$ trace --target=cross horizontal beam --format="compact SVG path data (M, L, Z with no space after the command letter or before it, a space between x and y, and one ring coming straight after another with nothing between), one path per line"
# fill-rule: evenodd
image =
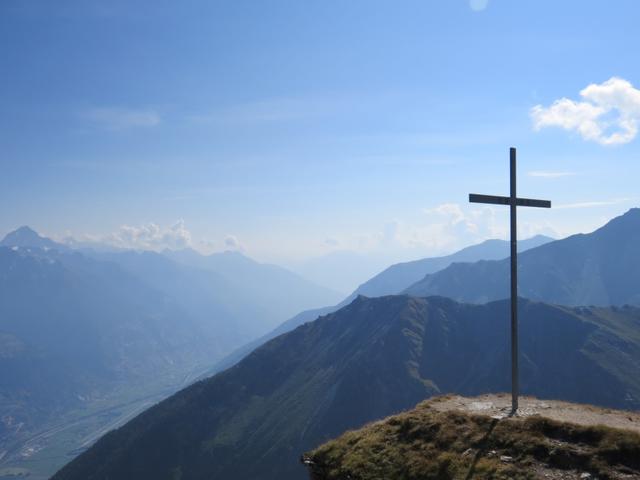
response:
M469 202L476 203L507 205L511 205L511 197L476 194L469 194ZM532 207L547 208L551 208L551 202L546 200L531 199L523 198L516 198L516 205L519 206Z

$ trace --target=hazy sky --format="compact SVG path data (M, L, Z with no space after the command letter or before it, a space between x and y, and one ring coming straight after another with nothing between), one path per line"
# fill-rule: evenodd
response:
M508 146L519 147L519 194L553 200L553 210L521 209L521 236L543 233L559 236L590 230L640 202L637 124L640 120L639 1L450 0L430 1L324 0L320 1L0 0L0 234L26 223L51 236L101 239L122 245L149 247L192 245L209 251L240 247L257 259L287 263L337 250L352 250L405 259L445 252L484 238L506 235L507 211L466 205L468 192L506 194L508 187Z

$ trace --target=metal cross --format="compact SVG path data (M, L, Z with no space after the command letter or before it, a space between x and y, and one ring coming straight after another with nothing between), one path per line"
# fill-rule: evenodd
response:
M511 356L512 378L512 414L516 413L518 409L519 384L518 363L518 311L517 300L518 296L517 285L517 221L516 206L551 208L551 201L521 198L517 198L516 191L516 149L512 147L510 151L510 197L473 194L469 194L469 202L476 203L510 205L510 244L511 282Z

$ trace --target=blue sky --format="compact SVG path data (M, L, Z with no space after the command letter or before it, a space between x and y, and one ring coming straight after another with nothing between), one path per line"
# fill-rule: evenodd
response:
M507 212L502 208L484 209L466 204L468 192L507 194L509 146L519 147L519 194L553 200L553 210L520 209L522 236L544 233L560 236L591 230L640 202L638 143L633 127L640 119L639 87L640 3L633 1L512 1L508 0L332 1L61 1L3 0L0 4L0 205L0 234L25 223L58 239L68 235L139 247L191 245L207 251L240 248L257 259L290 264L344 249L395 261L443 253L491 236L506 236Z

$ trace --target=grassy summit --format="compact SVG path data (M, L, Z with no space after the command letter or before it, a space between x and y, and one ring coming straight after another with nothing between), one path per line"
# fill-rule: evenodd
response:
M451 397L442 397L419 404L415 409L346 433L310 452L304 458L312 480L419 479L640 479L640 427L638 414L602 410L587 406L554 402L549 407L550 415L525 410L525 415L511 418L480 409L458 408L451 405ZM626 421L636 431L592 423L596 421L614 425ZM565 412L581 424L560 421L549 417L559 418L558 412Z

